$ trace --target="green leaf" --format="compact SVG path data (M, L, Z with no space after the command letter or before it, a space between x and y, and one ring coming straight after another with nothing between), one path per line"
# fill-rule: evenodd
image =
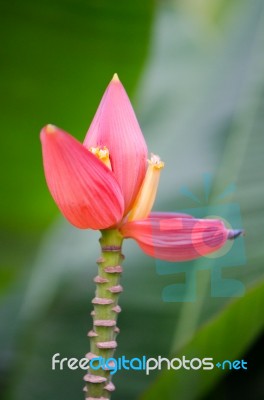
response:
M211 152L218 148L219 167L210 196L210 205L213 206L222 190L231 183L236 183L235 202L240 202L243 225L246 231L246 265L235 265L231 268L222 268L223 278L235 280L247 289L256 282L263 282L263 251L259 238L263 236L264 217L262 209L264 190L262 183L264 179L263 168L260 167L264 145L263 126L263 101L264 85L263 74L264 58L261 50L264 36L264 10L262 1L255 1L249 5L245 2L238 4L221 28L225 32L218 43L212 36L211 42L217 44L211 51L214 56L214 61L209 62L209 57L204 57L203 70L207 75L206 81L202 80L204 87L198 94L204 99L196 103L201 105L195 124L192 114L196 107L191 107L192 102L189 98L189 116L196 132L191 135L198 138L201 144L195 144L198 155L191 154L190 159L199 160L199 152L205 157L204 165L209 152L201 151L200 145L207 146ZM178 352L182 354L187 348L194 354L215 353L215 343L224 342L229 350L229 341L232 345L232 352L226 352L221 348L223 358L237 357L255 338L262 328L259 322L259 317L253 314L250 328L256 335L248 335L246 343L239 334L234 341L218 323L217 315L224 310L228 311L229 305L225 297L217 297L212 292L210 272L216 267L213 259L207 272L200 272L196 275L197 297L193 303L183 303L177 323L174 339L171 345L172 353ZM164 389L164 398L169 392L168 398L198 399L221 378L220 374L206 374L207 387L204 383L204 378L199 374L186 374L183 379L181 372L178 380L178 371L165 373L147 393L146 398L158 399ZM195 345L199 329L213 318L216 323L215 335L206 338L206 350ZM200 260L193 265L193 271L200 271L204 261ZM186 296L190 293L191 285L186 285ZM194 146L189 142L188 153L192 152ZM184 397L182 384L186 387L186 397ZM169 379L174 378L174 383L169 387ZM207 135L211 130L214 142ZM188 133L183 130L183 135L188 139ZM191 65L197 66L194 57ZM181 157L177 153L175 157L178 161ZM173 18L165 14L164 19ZM203 164L197 163L196 170ZM247 307L253 307L250 301ZM191 43L198 43L199 38ZM193 177L198 174L194 170ZM242 304L248 304L246 299ZM195 91L194 98L198 97ZM197 189L192 191L197 194Z
M170 358L176 357L181 359L184 355L188 361L193 358L201 358L208 357L213 358L214 365L227 359L233 361L241 357L250 344L256 339L264 327L263 315L264 299L264 283L262 282L250 290L244 297L229 304L228 307L201 328L197 332L190 342ZM163 398L167 400L173 400L178 398L182 400L188 400L202 398L224 374L228 372L228 368L226 365L224 370L215 367L211 370L187 370L183 368L176 371L172 369L161 374L157 380L145 394L139 398L142 400L150 400L158 398ZM252 365L247 367L252 368Z

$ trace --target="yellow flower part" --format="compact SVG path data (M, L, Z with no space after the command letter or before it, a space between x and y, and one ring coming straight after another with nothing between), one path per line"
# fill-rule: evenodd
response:
M93 154L100 160L111 170L112 170L111 163L109 155L109 151L107 147L105 145L103 148L97 147L92 147L89 149L92 154Z
M130 212L128 217L128 221L132 221L146 218L149 214L151 210L155 200L161 171L164 167L164 162L161 161L159 156L151 154L151 158L148 162L148 168L146 174L139 192Z

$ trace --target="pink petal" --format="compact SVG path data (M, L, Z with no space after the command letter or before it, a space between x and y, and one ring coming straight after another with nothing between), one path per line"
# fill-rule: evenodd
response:
M101 146L106 146L109 150L112 169L122 190L125 202L125 214L129 211L137 195L146 172L147 150L146 144L132 106L124 88L118 78L114 77L107 88L102 99L85 139L84 144L87 148Z
M163 219L161 220L172 218L195 218L191 215L183 213L167 212L151 212L149 215L150 218L153 219Z
M100 161L75 139L71 136L58 128L48 125L42 129L41 134L44 168L47 184L52 195L57 205L64 216L75 226L79 228L105 229L115 224L121 220L123 213L123 197L119 186L112 172Z
M146 219L125 223L120 229L125 238L131 238L135 239L143 251L147 254L153 257L169 261L185 261L200 257L211 253L221 248L227 240L229 232L225 227L222 221L218 220L200 219L196 219L189 216L185 217L177 216L173 218L171 214L167 216L162 217L162 213L155 214ZM161 214L161 218L157 217Z

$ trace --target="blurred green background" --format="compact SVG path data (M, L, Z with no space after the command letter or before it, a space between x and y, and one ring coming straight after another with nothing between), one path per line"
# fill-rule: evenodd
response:
M214 204L218 195L231 183L237 188L222 200L225 207L234 202L240 205L242 222L247 234L244 242L247 263L229 268L223 272L226 278L239 279L246 289L244 295L236 298L211 296L210 269L197 273L197 299L192 302L165 302L162 297L163 289L172 283L184 283L184 274L158 275L155 261L142 254L136 244L129 241L123 246L126 257L123 280L124 292L121 297L122 312L119 321L121 331L117 356L124 354L129 358L144 355L149 357L166 356L213 357L217 360L244 358L249 364L248 371L164 371L160 374L122 371L113 378L117 388L114 399L170 400L249 399L264 399L263 337L264 279L264 251L263 244L264 222L264 176L263 161L264 139L264 0L216 0L140 1L74 0L18 1L0 1L1 62L0 69L1 156L0 161L1 186L0 355L0 390L2 400L82 399L82 371L51 371L51 357L55 352L67 357L82 357L89 349L86 333L91 325L90 311L94 288L92 277L96 275L95 260L99 253L98 232L78 231L61 218L46 187L42 167L39 131L46 123L53 123L82 140L102 95L114 72L118 73L134 105L150 151L159 154L166 164L161 181L155 209L169 211L195 207L195 203L180 192L183 185L199 197L203 197L203 173L213 176L209 204Z

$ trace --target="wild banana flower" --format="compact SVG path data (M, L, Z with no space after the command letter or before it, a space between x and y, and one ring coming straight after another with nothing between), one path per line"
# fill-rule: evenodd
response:
M151 154L149 158L146 143L129 99L116 73L105 92L86 136L82 144L69 134L51 124L43 127L41 134L44 168L47 184L53 198L61 212L70 223L78 228L100 230L102 235L100 240L101 248L101 257L97 260L99 273L94 280L96 284L96 293L93 302L93 329L87 333L91 342L90 352L85 356L90 360L98 357L111 358L117 345L116 338L119 331L116 325L117 316L121 309L118 304L118 298L123 289L119 282L122 271L121 263L124 257L121 252L123 238L133 238L145 253L153 257L169 261L185 261L209 254L221 248L228 239L232 239L240 235L242 230L228 230L221 220L209 219L196 219L188 215L162 212L151 212L155 199L161 171L165 165L157 155ZM90 368L84 379L86 383L85 390L87 399L109 399L114 388L109 370L100 369L96 371Z

